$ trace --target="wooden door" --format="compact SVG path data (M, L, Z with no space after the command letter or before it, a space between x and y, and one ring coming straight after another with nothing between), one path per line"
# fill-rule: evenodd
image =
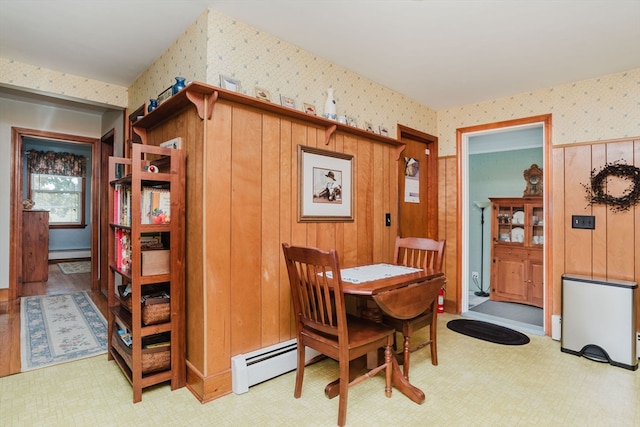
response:
M530 277L531 283L529 283L530 294L529 299L530 304L542 308L544 300L544 272L542 258L542 253L540 253L540 260L530 260Z
M528 297L527 287L525 286L525 282L527 275L524 262L520 259L515 258L513 259L505 256L494 259L492 274L492 300L501 301L525 302Z
M399 209L398 228L400 236L405 237L411 236L438 239L437 219L438 214L437 149L437 138L433 136L398 125L399 140L406 144L405 149L401 152L398 161L398 187ZM414 196L406 197L405 192L409 187L408 182L417 187L418 193Z

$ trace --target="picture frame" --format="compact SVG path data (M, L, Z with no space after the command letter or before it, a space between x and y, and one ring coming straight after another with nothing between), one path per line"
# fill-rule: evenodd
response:
M353 178L353 155L325 150L303 145L298 145L298 222L350 222L354 221L353 207L354 203Z
M317 115L316 109L314 105L308 103L304 103L304 112L308 114Z
M243 93L241 91L241 84L240 80L234 79L230 77L221 74L220 77L220 86L224 89L225 89L239 93Z
M254 89L255 94L256 98L257 98L264 101L271 102L271 96L269 91L263 88L256 86Z
M158 105L160 105L172 96L172 86L169 86L169 87L160 93L157 97L157 101Z
M280 96L281 101L281 105L287 107L294 109L296 109L296 105L295 100L296 99L283 95Z

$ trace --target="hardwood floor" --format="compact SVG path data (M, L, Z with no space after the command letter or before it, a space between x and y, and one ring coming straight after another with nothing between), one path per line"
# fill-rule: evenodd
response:
M0 377L20 373L20 298L13 301L0 302L0 336L2 340L0 347ZM49 281L24 286L22 296L49 295L80 291L86 291L96 305L106 318L108 304L106 296L101 293L91 291L90 273L84 273L64 275L56 264L49 264Z

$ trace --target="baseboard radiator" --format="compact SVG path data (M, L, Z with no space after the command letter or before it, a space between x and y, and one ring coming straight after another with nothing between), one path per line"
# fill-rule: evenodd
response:
M294 339L254 351L250 353L233 356L231 360L232 368L232 391L236 394L240 394L248 392L250 387L296 369L297 361L297 341ZM306 363L315 357L321 354L307 347L305 354Z

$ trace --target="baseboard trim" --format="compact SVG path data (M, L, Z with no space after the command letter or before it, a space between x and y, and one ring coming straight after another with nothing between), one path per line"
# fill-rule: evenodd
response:
M48 257L49 261L58 260L78 259L89 258L91 257L91 249L70 249L68 250L57 250L49 251Z
M197 399L202 403L207 403L232 392L232 384L231 369L218 373L215 375L206 377L187 360L186 363L186 386Z

